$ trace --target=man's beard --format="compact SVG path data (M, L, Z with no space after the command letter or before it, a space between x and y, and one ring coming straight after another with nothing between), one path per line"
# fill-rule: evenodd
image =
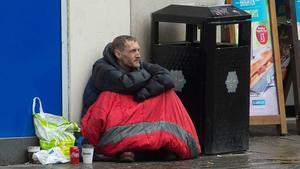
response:
M121 67L127 71L134 71L139 70L141 65L140 60L138 63L132 62L132 64L127 64L121 61L118 62Z

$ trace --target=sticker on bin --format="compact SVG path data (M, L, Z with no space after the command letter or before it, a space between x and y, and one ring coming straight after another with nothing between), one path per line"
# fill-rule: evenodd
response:
M227 77L225 83L227 90L228 93L235 93L239 82L238 79L236 72L237 71L230 71L229 73L228 71Z
M181 70L170 70L171 77L172 77L174 82L175 88L175 90L181 92L186 82L185 78Z
M262 106L266 105L266 103L264 99L259 99L261 100L252 100L252 105L257 106Z

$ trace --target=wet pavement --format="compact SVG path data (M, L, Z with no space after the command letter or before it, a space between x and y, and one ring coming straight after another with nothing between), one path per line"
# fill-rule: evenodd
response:
M294 129L294 124L289 122L289 134L286 136L277 136L276 127L269 127L265 126L261 127L251 128L251 136L249 142L249 150L245 152L236 154L226 154L205 156L201 156L197 159L181 161L161 162L141 162L127 163L105 162L95 162L91 165L86 165L81 163L76 165L68 164L41 165L35 164L15 165L7 166L0 166L0 169L24 169L28 168L33 169L191 169L222 168L228 168L226 169L235 168L246 168L277 169L300 169L300 137Z

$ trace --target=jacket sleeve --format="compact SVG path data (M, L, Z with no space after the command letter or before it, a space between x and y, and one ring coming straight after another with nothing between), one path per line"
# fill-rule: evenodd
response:
M161 94L161 93L171 89L174 88L174 84L171 76L168 70L156 64L145 63L144 66L145 69L150 73L152 77L151 78L146 84L144 87L142 87L139 91L138 90L134 96L134 100L138 101L142 101L148 98Z
M99 63L101 64L95 64L93 69L92 76L92 82L95 88L101 91L106 91L104 90L111 91L126 94L132 94L141 89L146 83L150 78L152 76L145 70L136 71L130 72L123 72L108 64L103 64Z

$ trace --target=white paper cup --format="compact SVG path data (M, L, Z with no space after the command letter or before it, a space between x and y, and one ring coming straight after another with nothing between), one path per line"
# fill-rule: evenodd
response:
M88 164L92 164L93 158L94 149L93 147L89 147L87 148L83 147L82 149L81 156L82 154L83 163Z
M28 158L29 162L34 162L32 158L33 153L39 152L40 151L40 147L38 146L28 146L27 149L28 154Z

